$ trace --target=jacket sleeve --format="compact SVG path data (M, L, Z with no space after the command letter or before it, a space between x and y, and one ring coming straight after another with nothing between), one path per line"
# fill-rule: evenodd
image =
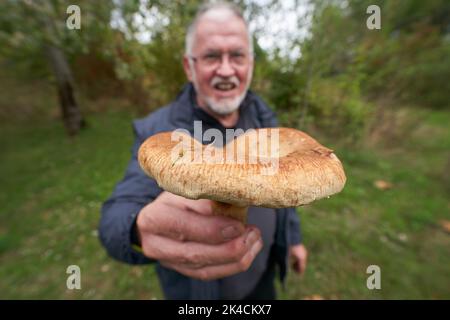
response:
M155 181L147 176L141 169L137 159L137 154L139 147L146 137L139 136L134 123L135 141L132 150L132 155L127 167L124 178L117 184L111 196L103 205L101 211L101 217L98 229L100 241L106 249L110 256L120 261L132 264L142 264L154 262L132 247L131 234L137 215L143 207L156 198L162 191L157 185Z
M290 246L302 243L303 238L302 240L301 226L299 214L298 214L296 209L294 208L288 208L287 211L287 217L288 239L287 238L289 247Z

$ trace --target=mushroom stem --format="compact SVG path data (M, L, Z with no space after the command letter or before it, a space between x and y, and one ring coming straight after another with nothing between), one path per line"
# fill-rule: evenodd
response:
M246 224L247 220L247 214L248 208L247 206L243 207L242 207L227 203L215 201L214 200L212 205L213 213L213 214L232 218L237 220L243 223L244 224Z

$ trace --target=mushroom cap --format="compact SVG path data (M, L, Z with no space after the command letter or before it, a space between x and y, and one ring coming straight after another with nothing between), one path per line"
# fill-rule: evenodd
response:
M262 129L252 129L228 143L224 148L216 148L211 145L203 145L188 134L176 131L159 133L147 139L140 147L138 157L141 167L150 177L154 178L162 189L189 199L209 199L239 206L258 206L274 208L294 207L310 203L315 200L330 196L341 191L345 185L346 177L341 163L332 150L323 146L304 132L289 128L266 128Z

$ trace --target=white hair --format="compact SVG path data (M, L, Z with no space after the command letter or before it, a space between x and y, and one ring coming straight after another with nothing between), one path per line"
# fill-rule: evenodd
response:
M198 10L193 21L189 26L187 30L185 41L185 55L191 55L194 44L195 33L197 25L201 17L208 12L215 10L226 10L242 20L246 26L248 37L250 55L253 56L253 39L249 27L248 23L244 17L240 8L236 5L232 3L220 1L213 2L207 2L202 5Z

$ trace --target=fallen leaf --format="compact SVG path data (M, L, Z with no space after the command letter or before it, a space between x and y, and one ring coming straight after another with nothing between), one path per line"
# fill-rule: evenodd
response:
M141 267L135 267L131 269L131 273L136 276L139 277L141 277L143 275L143 271Z
M404 233L399 233L398 235L398 239L403 242L406 242L408 240L408 236Z
M104 264L106 265L102 265L101 269L101 273L102 272L104 273L109 271L110 267L108 264Z
M448 220L441 220L439 223L442 228L445 232L450 233L450 221Z
M384 180L377 180L374 182L374 186L378 189L383 190L387 190L392 188L393 187L392 183L389 182Z
M313 295L305 297L304 299L307 300L324 300L324 299L321 295L315 294L313 294Z

